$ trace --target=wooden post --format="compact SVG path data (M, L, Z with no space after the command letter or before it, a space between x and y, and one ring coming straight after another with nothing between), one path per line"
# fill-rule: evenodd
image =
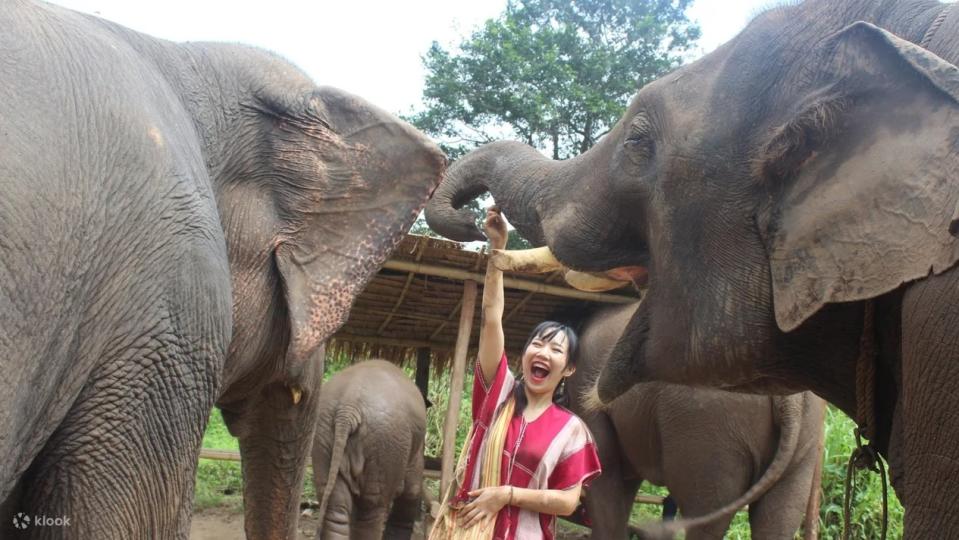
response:
M444 431L441 464L441 487L440 496L444 497L452 480L456 450L456 434L458 422L461 397L463 392L466 364L466 358L469 344L477 293L477 282L467 279L464 283L463 301L460 315L458 331L454 352L452 368L451 385L448 407L444 425Z
M417 359L415 375L415 384L419 389L427 406L430 406L431 404L428 398L429 380L429 373L431 354L430 348L425 347L421 347L417 349Z

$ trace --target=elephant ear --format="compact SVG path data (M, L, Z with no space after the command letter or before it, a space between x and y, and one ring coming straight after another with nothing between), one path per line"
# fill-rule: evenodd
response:
M777 326L790 332L827 303L863 300L886 293L906 282L944 271L959 259L959 243L949 233L956 214L959 185L956 148L959 143L959 69L935 55L870 24L858 22L829 38L824 60L810 69L808 80L816 81L795 114L776 130L764 146L757 163L775 195L767 236Z
M306 137L280 136L279 152L293 157L282 165L293 170L277 172L283 179L277 190L288 224L277 240L275 256L289 313L291 340L286 359L287 375L295 378L317 349L346 322L353 302L402 239L440 180L445 169L445 155L423 135L404 122L356 97L329 87L320 93L324 121L313 126Z

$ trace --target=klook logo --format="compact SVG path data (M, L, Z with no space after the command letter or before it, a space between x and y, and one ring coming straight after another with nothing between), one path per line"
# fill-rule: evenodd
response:
M24 512L18 512L13 518L13 525L18 529L26 529L30 526L31 520L30 516L23 513Z
M26 529L32 525L36 527L70 527L70 517L52 517L41 515L31 516L19 511L13 518L13 524L15 528L23 530Z

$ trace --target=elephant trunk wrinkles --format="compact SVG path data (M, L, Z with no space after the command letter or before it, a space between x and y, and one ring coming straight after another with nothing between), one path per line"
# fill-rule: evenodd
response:
M722 517L733 513L756 500L778 482L790 466L796 453L806 397L809 394L799 393L775 398L776 411L780 426L780 436L774 458L757 482L740 497L727 505L704 516L648 526L645 530L651 532L653 537L670 536L684 530L704 525Z
M243 454L243 503L245 507L246 523L245 527L247 538L276 539L296 539L300 497L305 471L305 456L310 447L295 440L295 455L285 459L281 459L270 451L257 454L248 451Z
M271 450L255 452L248 448L243 453L244 502L246 519L245 528L247 539L292 540L297 537L297 530L299 503L305 472L305 460L310 446L297 439L290 445L295 447L291 456L278 456ZM241 451L245 449L241 440Z
M609 355L607 362L589 393L584 397L586 405L593 410L600 409L630 389L642 379L646 346L649 329L649 311L643 304L630 319Z
M320 501L317 515L321 521L320 527L324 527L328 502L336 483L348 439L358 427L361 421L360 414L354 407L344 405L337 408L333 424L334 431L332 448L327 479Z
M430 227L443 236L459 241L485 240L485 236L477 229L473 214L461 206L488 191L510 222L526 240L537 246L545 245L547 241L541 224L540 213L548 207L549 192L562 192L555 185L547 187L547 183L561 182L555 171L564 165L550 160L531 147L512 140L487 144L457 161L449 168L446 178L435 191L425 210L425 217ZM549 209L553 213L559 209Z
M250 539L296 539L300 498L310 449L315 432L319 401L317 387L310 379L310 384L304 385L299 403L294 404L289 388L284 384L270 384L256 400L248 405L241 422L234 421L240 445L242 463L246 537Z

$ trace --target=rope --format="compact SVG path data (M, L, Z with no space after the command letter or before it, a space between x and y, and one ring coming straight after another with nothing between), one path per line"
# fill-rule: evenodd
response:
M845 484L843 540L849 540L851 531L852 497L852 492L855 488L854 469L866 469L880 474L882 485L882 519L881 540L886 540L888 528L888 490L886 470L882 460L871 443L863 446L859 429L855 429L857 447L852 453L848 463Z
M864 469L880 473L882 483L882 531L881 540L886 540L888 525L888 490L885 466L874 445L876 430L875 408L876 366L875 306L873 301L867 301L865 305L863 329L860 341L860 352L856 367L856 398L857 416L856 421L859 427L855 428L856 448L851 454L847 467L844 500L844 540L848 540L851 532L852 492L855 487L854 469ZM862 437L868 438L871 442L863 446Z
M953 4L950 3L945 6L930 26L918 45L923 48L927 48L933 37L947 17Z
M863 436L871 441L875 439L875 396L876 358L877 354L874 324L875 318L875 307L873 301L867 301L865 305L863 329L860 340L860 352L856 367L856 389L857 423Z

